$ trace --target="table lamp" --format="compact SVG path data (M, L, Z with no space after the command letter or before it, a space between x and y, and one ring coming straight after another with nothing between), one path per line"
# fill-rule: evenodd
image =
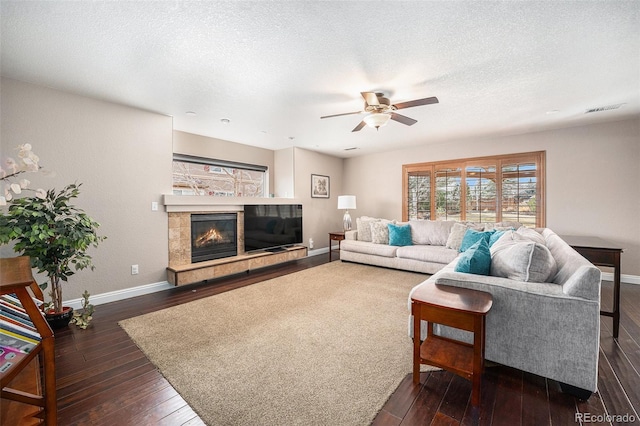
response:
M345 213L343 219L343 230L347 231L351 230L352 226L352 222L351 217L349 213L349 209L356 209L356 197L353 195L343 195L338 197L338 209L345 209Z

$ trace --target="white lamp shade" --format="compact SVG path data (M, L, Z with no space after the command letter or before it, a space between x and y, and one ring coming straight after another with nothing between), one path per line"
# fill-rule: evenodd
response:
M386 125L390 118L390 114L380 113L372 113L364 118L364 122L370 127L378 128Z
M356 209L356 196L352 195L345 195L341 196L338 196L338 209Z

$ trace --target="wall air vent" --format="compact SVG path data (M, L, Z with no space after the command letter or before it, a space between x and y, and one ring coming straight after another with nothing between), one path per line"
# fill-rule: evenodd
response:
M349 147L351 148L346 148L343 150L348 151L359 149L356 147Z
M590 113L606 111L610 110L614 110L620 108L625 103L620 103L622 104L615 104L601 107L591 108L586 110L584 114Z

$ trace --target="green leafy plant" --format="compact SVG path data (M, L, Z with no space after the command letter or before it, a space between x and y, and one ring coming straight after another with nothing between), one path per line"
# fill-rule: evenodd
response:
M42 284L41 288L46 289L50 284L50 291L54 312L59 313L63 311L62 284L77 271L89 268L93 270L92 257L87 253L91 247L95 247L107 237L97 235L97 229L100 225L80 209L71 204L71 200L78 197L80 184L66 185L59 193L54 189L33 197L13 198L6 214L0 217L0 245L15 241L14 251L30 257L32 267L47 275L49 281Z
M82 308L82 312L78 311L74 311L73 317L70 321L70 323L75 325L82 329L86 329L92 319L92 316L95 310L93 305L89 301L90 295L86 289L83 294Z

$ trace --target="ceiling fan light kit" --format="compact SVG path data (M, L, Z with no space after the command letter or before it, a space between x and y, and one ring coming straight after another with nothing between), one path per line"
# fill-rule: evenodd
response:
M387 124L390 119L409 126L414 124L418 121L394 112L399 109L438 103L438 99L435 97L424 98L392 105L389 99L385 97L383 93L367 92L360 92L365 101L363 111L344 113L319 117L322 119L354 114L369 113L351 132L359 131L367 125L377 130L381 127Z
M369 127L376 128L377 131L381 127L385 126L391 117L391 116L385 113L372 113L364 118L364 121Z

